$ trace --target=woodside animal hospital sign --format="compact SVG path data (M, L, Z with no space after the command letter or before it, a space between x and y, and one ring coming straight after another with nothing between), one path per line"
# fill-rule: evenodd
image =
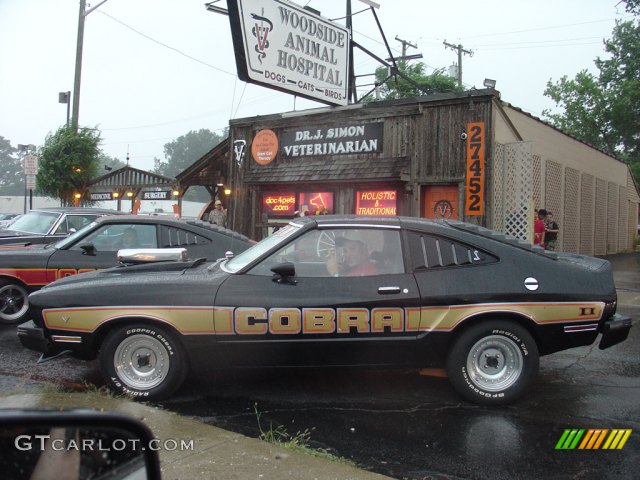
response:
M285 0L227 0L239 79L333 105L348 105L348 76L350 36L347 29Z

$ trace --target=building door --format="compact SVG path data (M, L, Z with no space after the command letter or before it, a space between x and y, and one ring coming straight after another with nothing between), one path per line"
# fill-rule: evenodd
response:
M432 185L423 187L423 202L422 217L432 219L459 219L458 194L458 185Z

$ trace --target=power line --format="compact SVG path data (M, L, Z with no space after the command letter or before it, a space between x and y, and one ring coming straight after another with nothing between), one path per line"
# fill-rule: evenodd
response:
M482 49L482 51L499 50L527 49L542 48L551 48L572 47L576 46L597 45L602 43L600 42L584 42L580 43L569 43L557 44L541 45L519 46L504 46L486 47Z
M546 30L557 29L590 24L599 23L609 22L617 19L609 19L595 20L591 21L568 24L559 25L546 27L539 27L535 28L504 32L483 34L467 36L463 37L464 39L468 39L485 37L505 35L538 31L542 31ZM631 18L634 16L630 16Z
M505 46L517 45L536 44L548 44L552 43L561 45L563 43L556 43L559 42L566 42L582 40L603 40L601 36L596 37L593 36L589 37L583 37L563 39L545 40L539 40L519 42L512 42L498 43L484 44L476 45L476 47L482 47ZM594 42L585 42L585 44L590 44Z
M210 64L194 57L176 48L159 41L148 35L143 33L120 20L104 12L105 11L98 10L98 12L127 28L139 35L170 50L171 50L189 59L213 69L222 73L235 77L238 76L234 73L232 73Z

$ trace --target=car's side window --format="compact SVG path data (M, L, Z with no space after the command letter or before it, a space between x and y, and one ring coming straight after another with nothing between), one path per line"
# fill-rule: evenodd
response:
M476 248L472 246L460 243L447 238L423 234L416 232L412 232L409 236L409 240L411 257L414 270L482 264L497 262L498 258L482 250Z
M58 226L54 232L54 234L59 235L71 233L71 229L79 230L93 221L98 215L93 214L91 215L66 215Z
M367 228L354 229L336 228L309 231L291 242L254 267L249 273L256 275L273 275L271 269L279 264L287 262L293 263L297 277L346 277L367 276L404 273L405 272L399 230Z
M126 224L110 224L101 226L93 232L82 239L72 246L70 250L80 250L80 246L89 243L93 244L98 251L115 251L128 248L157 248L156 225Z
M186 230L178 228L165 226L160 226L160 241L161 247L182 247L192 245L205 245L211 243L209 239Z
M69 233L69 229L67 222L68 221L67 217L64 217L53 233L55 235L64 235L68 233Z

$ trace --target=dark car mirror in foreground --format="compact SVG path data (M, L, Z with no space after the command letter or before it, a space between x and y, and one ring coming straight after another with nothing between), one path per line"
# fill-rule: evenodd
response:
M117 259L119 263L130 265L137 264L160 262L169 261L186 262L188 259L188 253L186 248L165 248L163 249L123 249L118 251L117 255Z
M56 478L75 479L93 478L130 479L161 479L158 452L153 447L155 440L150 430L138 420L121 414L88 410L51 411L45 410L1 410L0 415L0 447L2 452L0 463L3 478L24 479Z
M96 255L97 251L96 247L91 243L87 243L85 244L79 245L83 255L94 256Z

